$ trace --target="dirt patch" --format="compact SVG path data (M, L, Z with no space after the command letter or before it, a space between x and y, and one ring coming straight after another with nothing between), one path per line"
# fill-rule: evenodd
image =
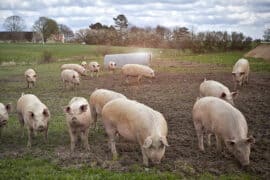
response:
M225 150L221 153L217 153L214 144L210 147L206 146L206 152L202 153L198 149L197 139L191 116L192 108L198 94L198 89L200 84L204 78L217 80L228 86L231 89L233 85L231 78L231 73L158 73L156 79L151 83L144 79L139 87L135 82L129 86L122 82L122 78L119 74L113 75L107 74L98 78L83 77L83 83L85 87L92 92L96 88L105 88L114 90L125 94L128 98L137 100L163 113L168 123L168 141L171 146L166 149L165 157L160 165L154 167L161 171L179 172L188 175L195 175L199 173L208 172L218 175L228 173L233 173L244 172L256 175L265 178L269 177L270 167L270 125L269 121L270 109L270 77L269 73L251 73L250 82L247 86L240 89L239 97L235 101L236 106L246 117L249 128L249 134L252 134L256 139L256 144L252 146L250 159L252 164L247 168L241 168L238 162ZM100 129L97 133L91 130L89 141L91 150L87 153L79 146L74 154L70 154L69 145L61 146L54 144L52 153L43 153L53 161L62 166L72 166L79 167L86 164L92 167L99 167L116 171L131 171L143 169L141 152L139 146L136 144L129 143L120 138L116 145L120 157L118 161L112 161L112 156L107 141L107 137L100 122ZM22 154L26 151L24 149L19 152L4 152L0 153L0 157L14 156L12 154ZM34 148L31 152L33 156L44 156L39 150Z
M268 44L263 44L261 45L260 45L255 48L244 55L246 57L262 58L266 60L270 60L270 44L266 45Z

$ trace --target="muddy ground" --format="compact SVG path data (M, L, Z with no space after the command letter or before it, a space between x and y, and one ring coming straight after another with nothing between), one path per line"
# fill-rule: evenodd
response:
M156 169L163 171L177 172L188 175L195 175L199 173L209 172L218 175L222 174L244 172L265 178L269 177L270 167L270 73L252 73L250 77L250 82L246 87L240 88L239 95L235 101L236 106L246 117L249 128L249 134L252 134L256 139L256 143L252 146L250 160L250 166L242 169L236 159L225 150L221 154L216 152L215 144L213 139L212 147L208 147L205 143L206 151L204 154L198 150L197 139L191 116L192 108L198 94L199 85L204 78L217 80L228 86L231 90L233 86L231 78L231 73L171 73L157 73L157 77L150 83L145 78L139 87L135 82L130 85L123 83L121 76L117 74L113 76L107 75L100 77L98 81L88 78L83 79L87 81L95 81L96 85L90 89L99 88L105 88L114 90L125 94L128 98L137 100L163 113L168 123L168 141L170 145L166 151L165 156L160 165L155 166ZM110 150L107 143L107 138L105 134L101 122L99 132L101 135L91 132L89 139L91 148L90 152L86 152L82 149L70 155L69 144L62 146L53 145L55 146L53 153L36 150L31 153L35 156L43 155L62 166L74 166L79 167L86 164L95 167L100 167L116 171L132 171L135 169L142 169L142 156L138 145L127 142L120 138L116 145L118 151L120 155L119 161L113 162Z

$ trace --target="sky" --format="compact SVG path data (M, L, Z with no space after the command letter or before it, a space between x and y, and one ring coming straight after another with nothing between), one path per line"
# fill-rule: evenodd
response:
M88 28L90 24L98 22L108 25L114 25L113 17L123 13L127 18L130 26L135 25L139 27L155 27L161 25L169 28L182 27L184 26L197 32L204 31L226 31L230 32L235 31L244 33L244 35L252 37L253 39L262 38L264 30L270 27L270 0L74 0L0 0L0 31L4 31L3 23L6 18L13 15L20 15L25 21L27 26L27 30L32 30L33 23L41 16L45 16L54 19L59 23L67 25L74 31L81 29Z

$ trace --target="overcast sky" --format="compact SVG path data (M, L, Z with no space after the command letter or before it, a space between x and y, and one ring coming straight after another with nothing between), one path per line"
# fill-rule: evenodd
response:
M100 22L107 25L114 25L113 17L123 13L127 18L130 25L134 25L142 27L150 26L154 27L159 24L171 28L178 26L180 27L184 26L190 29L193 28L195 32L208 30L213 31L222 30L243 32L244 34L253 38L262 38L263 32L266 28L270 28L270 0L0 0L0 30L4 30L2 25L5 19L12 15L18 15L24 18L27 25L27 30L31 30L33 23L41 16L49 17L60 23L68 25L73 31L83 28L87 28L92 23Z

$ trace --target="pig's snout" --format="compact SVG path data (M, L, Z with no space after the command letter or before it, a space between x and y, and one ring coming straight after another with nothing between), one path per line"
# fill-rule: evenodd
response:
M72 117L72 120L73 122L77 120L76 117Z
M45 126L41 125L39 126L38 127L38 131L44 131L45 130Z

